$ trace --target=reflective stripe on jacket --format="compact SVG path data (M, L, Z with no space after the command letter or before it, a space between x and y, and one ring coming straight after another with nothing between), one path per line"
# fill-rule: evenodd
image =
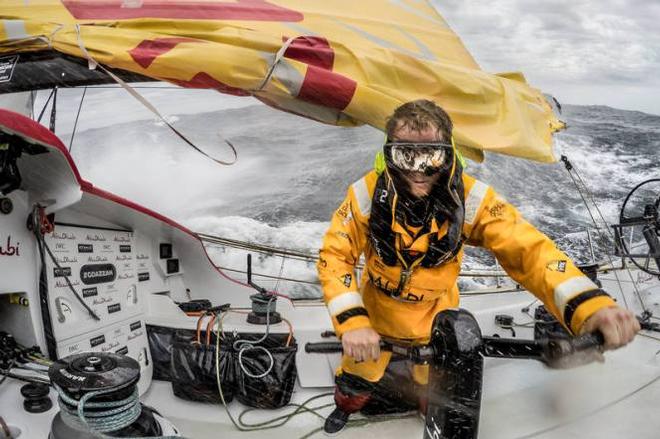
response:
M463 255L463 250L450 260L437 267L427 268L419 266L406 273L401 266L387 266L377 256L368 239L368 222L373 194L378 176L373 170L351 186L346 197L332 217L330 226L324 238L317 267L326 303L338 336L349 330L371 326L381 335L400 339L423 340L428 338L435 313L459 305L457 281ZM516 209L496 194L492 188L464 173L463 178L465 190L465 215L463 234L466 244L484 247L494 253L499 263L511 278L538 297L555 317L576 334L586 319L603 307L615 306L613 299L606 295L547 237L522 218ZM397 244L411 250L423 252L428 248L428 235L437 232L440 238L447 230L447 225L433 225L428 232L413 239L400 224L394 223L393 230L400 235ZM361 255L364 255L365 267L359 287L356 280L355 269Z

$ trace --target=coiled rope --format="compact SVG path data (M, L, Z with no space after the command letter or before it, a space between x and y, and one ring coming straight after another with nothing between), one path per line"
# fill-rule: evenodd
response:
M308 405L315 400L333 396L335 392L329 392L316 395L309 398L301 403L290 403L285 406L294 408L291 412L263 421L255 423L246 423L243 419L245 415L255 410L251 408L245 409L239 415L236 420L230 411L223 392L220 371L220 342L224 333L222 326L223 316L216 319L216 338L215 361L216 381L219 395L226 413L228 417L237 430L245 432L269 430L277 428L286 424L298 415L307 414L311 414L317 417L323 422L326 417L319 413L320 410L336 406L334 401L310 407ZM369 424L403 419L413 417L418 415L405 414L403 415L386 415L352 419L347 422L347 427L354 427L363 426ZM322 425L304 434L300 439L305 439L323 430Z
M135 383L129 383L124 385L109 389L89 392L84 395L78 400L71 397L59 386L54 385L58 395L58 400L61 410L61 417L65 424L78 430L88 430L96 437L107 439L117 439L117 436L109 436L104 433L122 430L135 422L140 416L142 412L142 406L139 400L139 393ZM116 401L98 401L98 397L121 390L131 386L135 387L129 397ZM169 436L127 437L122 439L185 439L180 436L167 435Z

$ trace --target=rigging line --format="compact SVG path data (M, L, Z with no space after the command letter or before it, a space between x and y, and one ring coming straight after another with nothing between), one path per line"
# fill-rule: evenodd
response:
M282 278L283 271L286 259L285 256L282 256L282 262L280 268L279 274L278 274L276 283L274 289L275 293L279 291L279 287L280 281Z
M85 47L82 38L80 30L80 25L76 23L75 28L78 40L78 44L83 56L87 59L90 70L94 70L97 67L110 76L116 82L123 87L126 91L154 114L176 135L188 145L204 156L219 164L226 165L233 165L238 160L238 155L235 147L228 139L222 138L224 142L230 149L234 156L232 161L225 161L214 158L208 154L192 142L171 124L153 105L134 89L123 80L95 60L89 53Z
M7 424L4 419L0 416L0 428L3 433L5 437L10 439L12 438L12 434Z
M98 321L102 320L100 318L94 311L82 298L75 289L71 283L68 276L64 275L65 282L74 295L78 301L94 320ZM38 244L43 246L50 257L55 266L60 270L62 270L62 268L43 237L37 231L37 238ZM42 262L45 264L45 261Z
M11 370L16 362L16 360L17 359L13 358L8 367L6 373L3 373L0 369L0 375L2 375L2 378L0 378L0 385L1 385L5 382L9 375L8 375Z
M574 418L564 423L555 425L532 433L517 437L516 439L529 439L546 433L551 432L568 425L574 424L574 423L592 416L613 406L635 395L660 380L660 374L653 378L653 379L634 390L613 401L595 409L583 415Z
M77 126L83 103L86 94L87 88L88 87L84 87L83 91L76 116L73 128L69 145L69 153L71 153L72 149L73 142L75 137Z
M659 337L655 337L650 335L639 332L637 335L651 339L655 340L660 342L660 338Z
M56 86L54 89L53 102L52 102L50 118L49 128L51 132L55 133L56 125L56 116L58 88Z
M600 228L595 218L581 189L571 171L574 168L571 162L569 161L567 156L563 155L560 159L563 161L567 171L581 198L597 230L600 234ZM630 309L628 304L624 290L622 284L616 271L613 271L623 299L626 309ZM613 260L606 251L606 255L611 265L613 265ZM642 302L642 308L644 305Z
M137 89L143 89L166 90L182 90L186 91L201 90L197 89L177 86L147 86L131 85L132 88ZM119 85L93 85L88 88L97 89L115 89L119 90L123 88ZM71 87L72 88L81 88L81 86ZM209 89L203 89L206 90L213 91L215 90Z
M586 192L604 224L607 225L607 223L592 193L580 175L577 168L571 163L572 168L580 182L584 188ZM641 296L641 294L633 277L629 267L625 267L625 271L626 270L631 280L636 295L642 306L642 309L646 311L648 309L645 304ZM616 240L611 230L607 227L604 228L615 246L617 245ZM618 281L618 275L617 278Z
M287 281L317 286L319 286L320 282L309 281L298 279L269 275L265 274L253 273L253 277L260 277L268 279L282 280ZM232 272L246 274L247 272L243 270L229 268L224 266L216 265L216 268ZM274 291L277 291L277 285L274 289Z
M37 122L39 122L40 123L42 118L51 99L52 98L55 91L55 88L53 88L46 101L41 111L37 120Z
M34 90L30 92L30 117L33 121L34 120L35 112L35 102L38 91Z

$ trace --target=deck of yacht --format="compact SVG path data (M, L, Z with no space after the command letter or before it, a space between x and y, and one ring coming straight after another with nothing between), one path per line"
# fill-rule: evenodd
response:
M657 405L660 400L660 361L656 355L660 349L659 339L653 339L653 333L645 333L625 348L605 354L606 361L566 370L552 370L535 361L485 358L479 437L493 439L534 438L657 438L660 433L660 419L657 415ZM321 436L322 419L310 413L297 416L283 426L274 429L243 432L236 429L221 405L188 402L175 397L168 382L154 381L142 396L143 402L153 407L178 427L185 437L200 439L239 437L250 438L271 435L275 437L302 437L311 433ZM639 313L645 307L655 313L660 313L660 282L637 271L615 270L600 275L603 287L621 303ZM512 333L494 325L494 314L510 314L520 323L528 322L531 318L520 310L529 305L533 298L525 290L498 294L466 295L461 304L475 314L484 335L498 334L508 338ZM21 438L47 438L51 419L58 412L57 403L48 413L29 415L23 411L19 382L9 379L0 389L0 413L7 422L22 431ZM413 414L409 418L374 422L348 428L341 435L347 438L381 437L385 438L422 437L424 425L420 417ZM277 410L255 410L242 419L248 423L257 423L291 412L293 407ZM302 387L298 383L291 402L300 403L315 395L332 392L332 387ZM339 359L339 355L319 355L328 365L325 369L330 383L332 369ZM236 418L246 407L235 401L229 404L230 411ZM517 338L533 338L532 328L518 327ZM328 395L314 401L310 407L332 403L332 397ZM332 407L324 407L317 412L327 416ZM51 397L54 402L57 395L51 391Z

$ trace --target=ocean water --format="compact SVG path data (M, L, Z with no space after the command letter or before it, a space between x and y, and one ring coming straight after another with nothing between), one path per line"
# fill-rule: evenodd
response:
M325 125L272 109L247 98L227 104L208 104L208 99L221 100L223 96L204 94L171 101L176 92L155 91L150 98L170 103L166 113L170 122L208 153L228 160L232 156L220 138L229 138L238 150L238 161L232 166L221 166L193 151L157 120L125 98L108 109L108 91L90 89L87 100L105 104L100 108L88 103L94 114L82 113L71 150L83 176L100 187L154 209L201 233L316 254L332 213L344 197L349 185L371 169L374 156L383 143L382 133L370 127L344 128ZM596 260L605 260L612 247L604 224L616 222L623 199L631 188L647 178L660 177L660 116L596 106L564 106L562 117L570 128L556 136L556 145L567 156L593 196L606 222L597 217L599 230L592 230ZM469 163L467 172L489 184L520 210L524 217L556 241L575 261L586 263L592 261L586 230L595 226L563 164L542 164L490 153L483 164ZM296 297L318 297L314 263L256 254L254 272L306 281L302 283L264 278L259 281L265 286ZM209 254L219 266L244 271L246 253L209 244ZM494 259L484 250L468 249L463 269L495 269ZM73 94L58 112L75 113L78 101ZM63 123L58 134L69 144L72 123ZM463 281L464 289L475 284Z

